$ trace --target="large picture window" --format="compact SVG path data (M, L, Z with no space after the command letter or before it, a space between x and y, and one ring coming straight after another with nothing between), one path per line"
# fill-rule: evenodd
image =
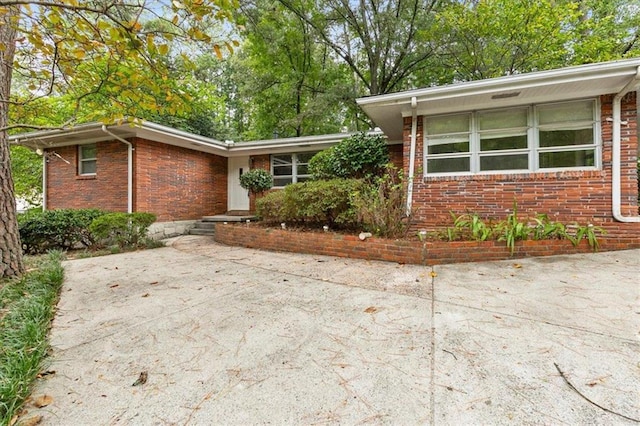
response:
M97 168L97 149L96 144L88 144L86 145L80 145L78 148L78 175L95 175Z
M598 168L597 117L596 100L586 100L504 109L425 117L425 175L536 171L573 168Z
M317 152L306 152L304 153L280 154L275 154L271 156L271 171L274 178L274 187L282 187L288 184L293 183L302 182L310 179L311 177L308 170L308 165L309 161Z

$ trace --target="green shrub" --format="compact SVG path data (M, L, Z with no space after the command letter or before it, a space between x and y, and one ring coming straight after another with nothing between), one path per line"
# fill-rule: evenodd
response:
M309 162L309 171L315 179L350 178L363 178L370 179L376 176L380 176L384 173L385 167L389 160L388 149L384 138L380 135L371 135L361 132L345 139L336 145L315 155Z
M352 203L356 212L356 216L363 229L378 236L394 238L405 236L409 226L410 216L407 216L406 205L407 197L402 172L391 165L387 165L387 172L384 176L377 178L373 184L364 186L361 190L353 194Z
M89 228L96 241L106 245L116 245L121 248L132 247L138 247L143 243L147 236L149 226L156 221L156 216L150 213L137 212L135 213L109 213L99 217L92 222Z
M337 164L337 158L332 147L319 152L310 159L308 169L310 174L312 174L313 179L320 180L328 180L336 177L336 170L339 168Z
M356 212L351 201L354 193L361 191L366 184L362 180L348 179L334 179L322 181L310 181L288 185L283 190L271 192L257 201L256 206L258 215L268 222L283 222L296 224L319 225L327 225L340 228L350 228L356 225L357 221Z
M89 229L90 224L97 218L107 213L97 209L61 209L44 211L32 210L18 216L19 231L24 251L29 254L43 253L53 249L68 250L78 246L91 247L95 241Z
M240 183L241 187L248 190L253 193L261 193L266 191L272 188L273 184L273 178L269 172L263 169L259 169L259 168L250 170L240 176Z

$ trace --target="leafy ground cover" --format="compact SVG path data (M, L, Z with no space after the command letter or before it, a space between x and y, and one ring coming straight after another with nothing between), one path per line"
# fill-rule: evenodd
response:
M55 312L55 308L63 281L64 272L61 264L63 257L61 252L57 251L44 256L27 257L28 271L22 278L0 281L0 425L14 424L22 404L31 392L33 382L41 370L43 362L49 350L47 335Z

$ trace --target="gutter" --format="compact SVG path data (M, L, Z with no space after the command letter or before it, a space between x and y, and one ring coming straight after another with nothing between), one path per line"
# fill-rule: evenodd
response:
M640 82L640 67L639 65L634 76L620 92L614 96L612 105L613 113L612 145L612 213L615 220L626 223L640 223L640 216L623 216L621 209L621 111L621 99L628 93L636 89Z
M413 185L414 181L415 163L416 140L417 136L417 99L414 95L411 99L412 121L410 147L409 170L407 193L406 212L405 211L407 217L411 216L412 206Z
M117 140L127 145L127 153L128 157L127 172L128 175L127 180L127 190L128 194L127 205L127 213L133 213L133 162L132 164L133 156L133 148L132 144L128 141L118 136L111 132L107 128L104 124L101 127L102 131Z

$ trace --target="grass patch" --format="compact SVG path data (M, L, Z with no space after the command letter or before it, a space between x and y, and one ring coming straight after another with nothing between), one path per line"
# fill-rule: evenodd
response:
M4 280L0 281L0 425L8 425L17 414L22 404L31 392L33 382L40 371L43 360L47 355L49 345L47 337L63 281L64 272L61 263L63 256L61 252L52 252L46 256L42 256L27 262L30 271L20 279Z

